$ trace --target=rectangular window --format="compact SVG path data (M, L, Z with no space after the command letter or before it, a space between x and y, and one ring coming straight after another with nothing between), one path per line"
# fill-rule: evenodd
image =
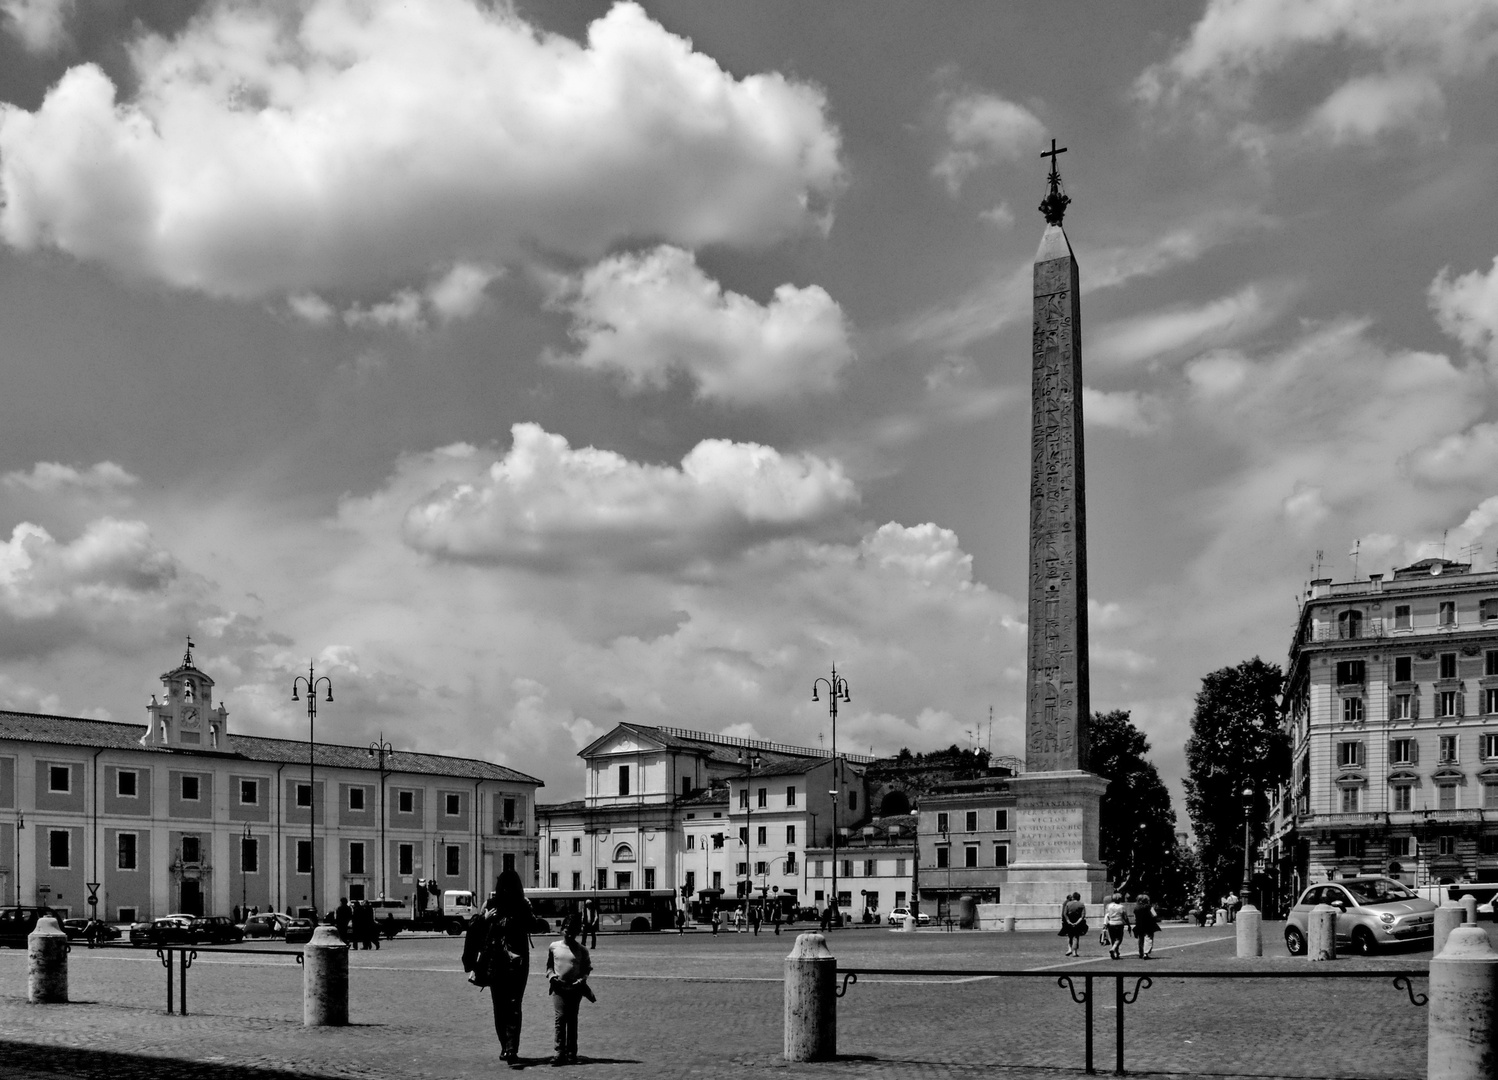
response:
M1455 679L1457 675L1457 653L1440 653L1439 660L1439 678L1443 680Z
M1395 629L1409 629L1411 626L1411 609L1409 605L1396 605L1394 611L1394 621Z
M1364 703L1360 697L1350 697L1343 700L1343 723L1361 723L1364 718Z
M977 823L978 815L976 811L967 811L965 814L965 831L969 832L973 832L977 831Z
M1365 683L1365 661L1361 660L1339 661L1336 669L1338 685L1361 684Z
M724 847L725 839L725 835L722 833L714 833L712 836L712 845L714 849L720 849Z
M559 886L559 874L556 872L549 872L549 887L556 890Z
M554 837L549 840L549 854L554 856L559 854L559 839Z
M630 766L621 764L618 768L618 794L622 797L630 795Z
M1454 735L1440 735L1439 740L1439 764L1453 764L1459 762L1458 751L1458 737Z
M1394 666L1394 681L1398 683L1412 682L1412 664L1413 658L1409 656L1395 657Z
M937 815L937 831L944 834L949 832L949 815L945 812L939 812Z
M824 860L815 860L810 863L810 875L814 877L820 877L824 875L825 871Z
M748 826L743 826L739 828L739 843L746 845L749 843L749 833Z
M445 876L450 878L459 876L461 872L461 847L457 845L445 845Z
M796 837L796 825L786 825L786 836L785 843L788 845L793 845L797 842Z
M1360 834L1350 836L1340 836L1335 839L1334 844L1335 855L1339 858L1363 858L1365 854L1365 840Z
M1437 701L1437 716L1442 717L1452 717L1457 715L1457 691L1441 691L1436 695Z
M633 886L633 875L632 871L620 871L615 873L615 888L619 890L630 890Z
M969 868L976 868L978 865L978 846L970 844L965 846L964 853L964 867Z
M795 852L788 852L785 858L784 869L785 874L789 876L794 876L798 873Z
M1498 650L1487 650L1485 653L1485 674L1489 676L1498 676Z
M1487 714L1493 714L1498 713L1498 688L1487 688L1484 693L1484 712Z
M1393 697L1391 704L1391 719L1399 720L1412 718L1411 701L1411 694L1398 694Z
M351 841L348 848L349 862L349 873L355 875L361 875L365 873L365 846L363 842Z
M71 792L71 770L69 766L55 766L49 766L49 789L50 793L66 794Z
M200 778L196 776L185 775L180 778L180 796L183 801L199 801L200 795Z
M852 860L842 860L842 876L850 879L854 877L854 864Z
M311 840L297 840L296 845L295 861L296 865L295 873L311 875L313 862L313 846Z
M1498 733L1484 733L1481 737L1481 741L1482 755L1484 759L1498 758Z
M1408 783L1394 786L1392 793L1393 810L1398 811L1410 811L1412 807L1412 787Z
M688 833L686 836L686 850L694 850L696 845L695 844L696 836L692 833Z
M1394 858L1412 858L1414 853L1413 840L1410 836L1389 838L1389 855Z
M1498 808L1498 783L1485 783L1483 786L1483 807L1486 809Z
M138 838L136 833L118 833L117 838L117 869L127 871L133 871L137 869L137 846Z
M681 779L681 795L685 797L690 795L692 790L692 778L684 775Z
M1444 856L1452 856L1456 855L1456 837L1453 835L1443 835L1438 838L1438 854Z
M907 872L907 860L900 858L896 860L896 866L895 873L897 877L904 877Z
M365 790L361 787L355 786L348 789L348 804L350 812L362 812L365 808Z
M138 921L138 909L135 907L125 906L117 909L117 921L121 923L132 923Z
M858 792L849 789L848 796L848 806L851 811L856 811L858 807Z
M201 859L201 849L199 837L194 836L184 836L182 839L181 858L184 863L199 863Z
M504 798L502 806L503 821L507 824L511 824L515 823L517 806L515 798Z
M763 846L768 843L767 835L769 829L765 826L757 827L756 839L756 843Z
M1007 831L1009 827L1008 822L1008 813L1006 809L995 810L995 822L994 827L996 831Z
M739 808L748 810L749 806L749 790L747 786L739 791Z
M768 875L768 864L764 861L756 861L755 866L755 874L761 876Z
M797 805L797 788L793 785L786 788L786 803L787 807L793 807Z
M1008 866L1009 847L1008 843L996 843L994 846L994 867L1003 868Z
M397 791L397 812L404 814L414 813L414 791L408 790Z
M454 793L447 793L445 796L445 816L456 817L461 815L461 795ZM509 820L513 820L512 816Z
M310 783L306 784L298 783L296 786L296 805L300 808L310 808L312 805L312 787Z
M768 789L762 787L757 789L757 807L764 808L768 807Z
M397 854L398 874L402 876L411 876L414 872L414 845L409 843L402 843L398 845Z
M1486 834L1479 837L1479 852L1481 855L1488 856L1498 855L1498 834Z
M241 874L247 874L258 873L258 838L240 836L240 850Z
M257 780L240 780L239 800L241 805L258 805L259 799L259 786Z
M1438 622L1441 627L1451 627L1456 625L1456 605L1454 601L1441 601L1439 604L1439 613Z
M1341 812L1346 813L1356 813L1359 809L1359 788L1353 787L1341 788Z
M1453 810L1457 808L1457 784L1438 784L1437 788L1438 798L1438 810Z
M571 843L571 852L573 855L577 855L581 854L581 837L573 837Z
M138 773L133 770L120 769L116 775L116 793L118 797L127 798L137 797L138 787Z
M721 871L712 871L712 889L721 891L723 884Z
M70 831L64 830L49 830L49 866L54 869L69 869L71 865L70 860Z
M1338 743L1338 764L1340 768L1350 768L1360 766L1363 760L1363 750L1361 741L1343 741Z
M571 875L571 886L572 890L576 891L581 889L581 873L575 870Z
M596 868L596 887L601 890L607 889L607 874L608 872L606 868Z
M644 876L643 887L646 890L654 890L656 887L656 872L654 868L646 867L643 872Z
M937 847L935 851L936 857L936 865L937 869L946 868L950 865L950 856L949 847L942 845Z
M1413 763L1413 748L1414 740L1410 738L1397 738L1390 741L1390 756L1391 764L1406 765Z

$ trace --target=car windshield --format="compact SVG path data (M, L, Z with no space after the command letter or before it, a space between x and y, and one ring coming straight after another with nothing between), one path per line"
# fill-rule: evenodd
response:
M1355 901L1361 904L1373 904L1414 899L1416 895L1403 885L1393 880L1382 879L1371 881L1351 881L1341 883L1353 897Z

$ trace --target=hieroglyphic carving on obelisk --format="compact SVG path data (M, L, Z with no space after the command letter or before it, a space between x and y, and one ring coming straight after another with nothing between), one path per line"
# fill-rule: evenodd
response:
M1048 224L1033 267L1032 424L1026 734L1026 770L1032 773L1083 769L1086 765L1085 718L1089 716L1086 534L1078 268L1061 223L1069 199L1063 192L1055 163L1060 152L1052 140L1050 189L1040 208Z

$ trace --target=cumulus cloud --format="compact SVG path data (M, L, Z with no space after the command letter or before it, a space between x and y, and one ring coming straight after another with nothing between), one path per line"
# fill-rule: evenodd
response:
M1083 386L1083 422L1090 428L1119 430L1129 434L1142 435L1155 431L1162 423L1163 403L1139 391L1129 390L1109 392Z
M1493 267L1488 271L1474 270L1462 275L1455 275L1449 267L1443 269L1433 281L1428 292L1428 298L1438 323L1443 330L1474 352L1486 352L1490 361L1498 363L1498 258L1494 258Z
M0 15L5 27L28 51L41 54L55 51L68 42L67 21L74 9L74 0L0 0Z
M604 565L673 571L690 568L697 560L727 557L774 536L815 533L840 519L858 500L858 492L837 463L806 454L787 455L765 446L717 440L700 442L676 467L635 463L612 451L571 447L565 439L528 423L512 428L513 445L503 457L469 447L454 447L405 461L399 484L404 490L419 485L421 476L441 482L422 493L403 517L406 542L418 550L443 557L561 569Z
M552 281L550 304L572 315L571 337L580 345L574 354L549 353L551 361L615 373L632 389L665 387L674 375L690 380L699 398L744 404L761 404L805 393L827 392L836 386L839 374L854 359L847 322L839 305L819 286L779 285L767 305L726 289L703 273L690 252L665 244L643 254L619 254L573 276Z
M536 30L510 7L456 0L404 4L388 0L315 0L296 6L263 1L211 4L172 39L145 34L129 50L136 88L126 101L100 68L85 63L67 71L36 110L0 105L0 236L20 250L49 248L183 288L232 297L404 287L436 266L502 264L537 247L588 259L627 239L649 237L690 247L716 242L757 246L829 223L830 201L843 183L839 138L820 89L770 72L737 78L627 2L590 24L584 44ZM441 302L461 307L473 288L449 281Z
M1044 145L1045 126L1029 109L996 95L983 92L970 92L955 97L947 103L944 116L947 147L932 170L933 175L942 181L953 196L958 194L967 175L984 165L1000 160L1018 160L1037 154Z
M1430 445L1418 448L1409 457L1409 469L1413 476L1430 483L1457 483L1488 482L1498 471L1498 423L1482 422L1462 431L1447 434Z
M139 485L139 478L113 462L104 461L85 468L53 462L38 462L28 471L10 471L0 478L0 484L11 491L22 490L43 495L71 494L76 493L92 496L111 495Z

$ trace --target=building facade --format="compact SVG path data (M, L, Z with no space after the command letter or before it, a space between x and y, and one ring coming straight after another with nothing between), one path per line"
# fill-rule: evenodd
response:
M920 910L934 918L956 917L957 900L970 895L976 903L1001 904L1015 841L1015 796L1011 788L1009 770L1000 775L944 783L920 800L918 811L919 883Z
M484 892L506 865L529 877L535 865L535 794L541 780L482 760L322 743L301 742L231 734L226 707L213 703L213 679L195 666L190 649L179 666L161 676L165 695L150 700L147 725L9 712L0 713L0 896L5 903L46 904L66 914L126 922L174 913L229 914L236 908L328 910L342 897L411 899L420 881Z
M1364 873L1383 873L1416 887L1498 878L1498 572L1472 573L1469 564L1430 558L1385 575L1340 584L1324 578L1311 583L1290 648L1282 723L1292 745L1292 777L1274 796L1260 863L1272 908L1285 908L1311 882Z
M883 920L893 908L907 906L915 891L917 815L905 814L874 818L855 828L841 830L836 854L828 842L807 849L807 886L812 906L821 911L835 894L839 911L856 921Z

